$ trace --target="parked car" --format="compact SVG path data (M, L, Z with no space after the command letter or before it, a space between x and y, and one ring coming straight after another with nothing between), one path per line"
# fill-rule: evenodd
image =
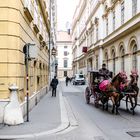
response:
M85 85L86 81L84 75L82 74L75 74L72 81L73 85Z

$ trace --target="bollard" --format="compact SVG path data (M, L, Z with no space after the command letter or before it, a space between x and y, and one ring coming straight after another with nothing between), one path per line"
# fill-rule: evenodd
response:
M22 113L18 99L17 93L18 89L19 88L15 85L17 84L14 84L9 87L10 93L10 100L9 104L5 107L4 114L4 123L8 125L16 125L20 124L24 122Z

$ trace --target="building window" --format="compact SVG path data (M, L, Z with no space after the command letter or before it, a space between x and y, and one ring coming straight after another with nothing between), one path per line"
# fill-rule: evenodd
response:
M64 46L65 50L67 47L68 46Z
M96 41L98 41L98 24L96 27Z
M64 60L64 68L67 68L68 66L68 61L66 60Z
M67 75L67 71L64 71L64 77L68 76Z
M124 0L121 4L121 24L125 23L124 22L124 8L125 10L124 5Z
M94 42L94 27L92 30L92 34L91 32L92 36L92 45Z
M121 70L124 71L125 71L125 61L124 54L125 56L125 51L122 45L120 50L121 54Z
M136 15L137 11L137 0L132 0L132 16Z
M113 32L115 29L115 9L113 12Z
M115 75L116 68L115 57L115 51L113 49L112 53L113 63L113 74Z
M64 56L67 56L68 54L68 52L66 51L64 51Z
M108 53L106 51L105 56L105 62L107 66L108 69L108 61L109 61L108 57Z
M108 35L108 17L106 20L106 35Z
M92 40L93 38L92 33L92 29L90 32L90 45L92 45Z
M135 69L136 71L137 67L137 53L136 55L137 49L137 45L135 44L132 51L133 51L132 61L132 65L133 69Z

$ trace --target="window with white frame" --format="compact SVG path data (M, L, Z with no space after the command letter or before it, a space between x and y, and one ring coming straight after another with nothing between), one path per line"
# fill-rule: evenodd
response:
M97 42L99 38L97 37L99 36L98 29L98 25L96 25L96 40Z
M64 77L68 76L67 75L67 71L64 71Z
M64 60L64 68L67 68L68 66L68 60Z
M113 32L115 29L115 9L112 14L113 14Z
M68 54L68 52L66 51L64 51L64 56L67 56Z
M93 37L92 34L92 30L90 30L90 45L92 45L92 41Z
M116 68L116 64L115 59L116 55L114 50L112 50L112 54L113 64L113 74L115 75Z
M106 35L108 35L108 16L106 19Z
M94 42L94 28L92 28L92 34L91 32L92 36L92 45Z
M125 71L125 61L124 54L125 56L125 51L123 46L122 45L120 49L121 55L121 70L124 71Z
M64 46L64 49L67 49L67 46Z
M135 44L132 51L133 51L132 62L132 68L136 70L137 68L137 53L136 55L137 49L137 45Z
M108 64L109 58L108 57L108 53L106 51L105 56L105 62L107 66L108 69Z
M136 15L137 11L137 0L132 0L132 16Z
M125 23L124 22L124 11L125 9L124 4L124 0L121 4L121 24Z

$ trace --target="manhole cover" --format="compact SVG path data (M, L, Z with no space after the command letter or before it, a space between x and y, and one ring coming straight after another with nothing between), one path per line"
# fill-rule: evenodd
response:
M105 139L101 136L98 136L94 137L94 140L103 140Z
M125 132L128 133L130 136L135 137L140 137L140 131L134 131L132 132Z

